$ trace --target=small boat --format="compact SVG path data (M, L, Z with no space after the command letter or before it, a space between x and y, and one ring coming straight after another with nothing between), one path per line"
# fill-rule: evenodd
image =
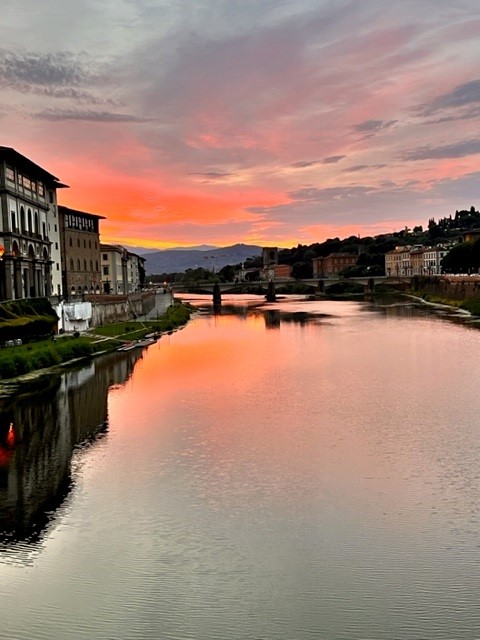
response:
M125 341L122 346L118 347L117 351L128 351L133 349L137 346L135 342L129 341Z
M135 346L138 347L143 347L148 346L156 342L155 338L150 337L150 338L145 337L144 339L140 339L136 341Z

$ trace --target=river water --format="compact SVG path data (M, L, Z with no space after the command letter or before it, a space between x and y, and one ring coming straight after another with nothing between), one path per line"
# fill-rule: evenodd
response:
M202 298L193 300L200 310L189 325L144 350L102 357L87 367L52 377L37 387L0 401L0 638L14 639L337 640L466 640L480 638L480 393L480 331L474 325L407 304L285 299L266 305L250 296L225 303L221 314L213 315Z

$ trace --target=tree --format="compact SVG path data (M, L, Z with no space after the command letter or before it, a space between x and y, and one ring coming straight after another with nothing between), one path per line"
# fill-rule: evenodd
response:
M292 268L292 277L296 279L309 278L313 278L313 271L311 262L309 263L303 261L295 262Z
M223 267L222 267L218 273L218 276L222 282L232 282L235 280L236 274L236 268L232 265L227 265Z
M468 273L472 267L472 253L473 243L466 242L455 246L449 252L442 260L442 270L448 273Z

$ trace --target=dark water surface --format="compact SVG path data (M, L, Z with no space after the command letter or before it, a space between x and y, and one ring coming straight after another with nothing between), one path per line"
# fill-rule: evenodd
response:
M139 353L114 354L80 370L52 378L39 389L0 402L0 639L19 639L374 640L448 640L480 638L480 331L471 324L452 321L411 306L287 299L257 308L237 298L237 305L216 316L200 312L188 326Z

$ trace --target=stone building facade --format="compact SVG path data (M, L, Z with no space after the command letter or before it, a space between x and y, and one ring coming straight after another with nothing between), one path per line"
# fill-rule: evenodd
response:
M339 274L344 268L351 266L355 266L358 258L357 254L341 252L332 254L325 257L320 257L312 259L313 277L326 277Z
M99 223L103 216L73 209L63 206L58 206L61 238L63 294L70 297L89 293L100 293L102 284L101 277Z
M137 292L143 287L145 270L144 266L146 259L129 251L120 245L101 244L100 248L101 254L101 269L102 289L104 293L118 295L124 295Z
M57 189L65 187L56 177L12 148L0 146L0 300L49 296L61 293L61 271L60 232L57 207Z

